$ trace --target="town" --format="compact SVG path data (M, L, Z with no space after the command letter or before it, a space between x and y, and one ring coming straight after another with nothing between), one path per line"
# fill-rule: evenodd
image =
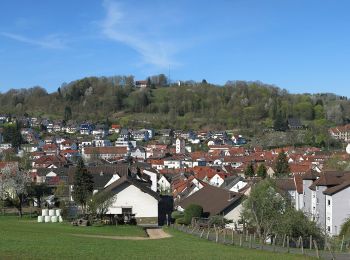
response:
M336 164L344 164L349 160L350 146L344 151L324 151L315 147L283 147L265 150L260 147L249 147L244 136L227 131L185 131L174 129L132 129L116 124L105 125L88 122L68 122L64 126L61 120L54 121L42 118L1 115L0 144L2 160L0 165L2 176L7 171L24 172L29 177L26 186L35 186L37 191L31 194L26 191L19 193L14 190L3 190L1 194L8 194L9 198L3 197L3 210L6 211L6 204L10 205L11 198L21 197L17 207L21 215L25 209L34 207L39 208L56 204L60 201L70 211L64 217L74 218L72 209L81 210L79 202L74 202L73 196L75 175L80 159L85 165L86 169L92 176L93 194L108 190L118 199L109 205L104 214L112 221L134 222L140 225L168 225L172 222L171 215L174 211L183 212L188 205L195 204L201 206L208 217L221 216L228 222L225 226L243 232L242 211L244 198L249 197L252 188L267 177L273 179L278 190L287 195L293 208L302 212L330 237L339 235L350 213L350 204L346 202L350 194L350 171L346 169L341 170L328 162L336 160ZM348 141L350 134L350 125L329 128L329 134L334 138L344 142ZM10 142L5 142L6 138L12 138Z

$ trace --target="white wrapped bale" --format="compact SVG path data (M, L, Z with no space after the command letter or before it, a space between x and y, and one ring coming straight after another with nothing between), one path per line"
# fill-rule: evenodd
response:
M42 209L42 216L45 216L43 217L48 216L49 216L49 210L47 209Z
M63 220L62 216L59 216L58 219L61 224L63 221Z
M45 223L49 223L51 220L51 216L45 216Z
M54 209L50 209L49 212L49 216L52 216L50 217L55 216L56 211Z
M56 209L56 213L55 211L56 216L61 216L61 209Z
M52 216L51 218L51 222L54 223L58 222L58 217L56 216Z
M44 217L42 216L38 216L38 223L42 223L44 221Z

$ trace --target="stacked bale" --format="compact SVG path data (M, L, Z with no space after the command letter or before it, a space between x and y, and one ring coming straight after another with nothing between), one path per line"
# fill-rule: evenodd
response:
M61 209L42 209L42 213L41 216L38 216L38 222L41 223L46 223L53 222L51 223L63 222L63 220L61 216Z

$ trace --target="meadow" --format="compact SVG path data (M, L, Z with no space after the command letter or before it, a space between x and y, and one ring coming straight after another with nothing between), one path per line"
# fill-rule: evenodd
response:
M67 223L37 223L32 219L20 219L16 217L0 217L0 259L186 259L267 259L271 260L276 259L311 259L303 256L273 253L257 250L250 250L232 246L218 244L194 237L171 228L164 228L165 232L169 233L173 237L157 240L115 240L103 238L80 237L72 234L80 235L130 236L139 237L143 237L147 236L143 228L135 226L117 226L89 227L74 227Z

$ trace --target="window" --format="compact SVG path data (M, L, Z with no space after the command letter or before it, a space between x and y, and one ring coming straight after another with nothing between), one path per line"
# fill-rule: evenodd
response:
M327 203L329 207L331 204L331 202L328 198Z
M328 232L330 232L330 226L327 227Z

